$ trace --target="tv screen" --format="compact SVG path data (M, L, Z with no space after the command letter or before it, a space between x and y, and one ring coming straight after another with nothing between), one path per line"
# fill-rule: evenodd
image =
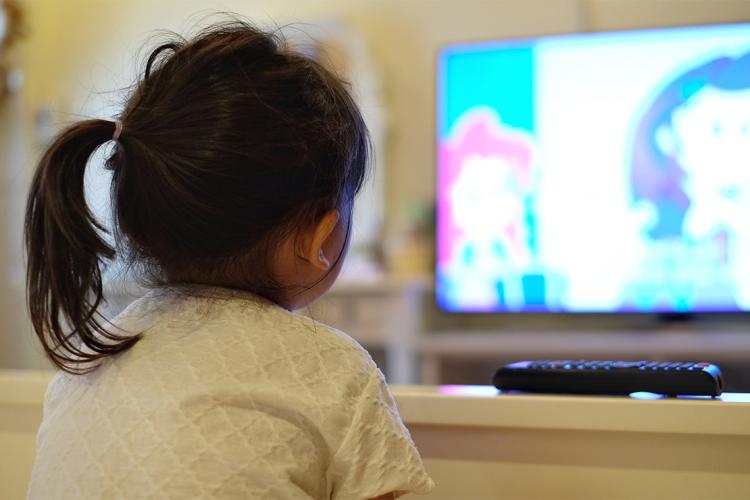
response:
M660 313L750 311L750 24L542 37L536 39L458 44L444 48L438 56L437 87L437 302L444 310L460 312L639 312Z

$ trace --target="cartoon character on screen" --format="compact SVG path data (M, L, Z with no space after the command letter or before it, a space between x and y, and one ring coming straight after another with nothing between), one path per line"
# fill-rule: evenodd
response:
M452 178L445 190L446 204L449 208L449 222L453 227L456 236L452 238L446 274L452 282L453 296L450 301L456 306L476 310L486 310L500 308L519 309L525 305L529 285L523 280L532 260L530 221L528 206L533 183L532 168L532 144L528 133L505 126L495 110L479 107L464 113L454 127L451 139L441 150L441 161Z
M741 309L750 309L750 52L738 57L719 57L693 68L674 79L660 92L642 119L637 130L633 153L632 174L634 193L637 200L651 202L655 216L646 232L647 237L670 249L672 266L675 273L688 278L694 294L701 294L700 301L718 304L732 299Z

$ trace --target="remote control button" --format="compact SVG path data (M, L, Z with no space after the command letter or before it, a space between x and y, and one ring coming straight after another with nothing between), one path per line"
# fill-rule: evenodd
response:
M533 367L534 363L530 361L520 361L507 365L508 368L513 369L528 369Z
M615 368L626 369L638 367L642 362L643 361L636 361L632 362L626 361L620 361L612 363L612 367Z

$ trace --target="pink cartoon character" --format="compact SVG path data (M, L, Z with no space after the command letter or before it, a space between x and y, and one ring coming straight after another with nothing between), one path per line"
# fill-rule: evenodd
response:
M452 306L469 310L520 309L526 304L522 277L533 261L532 236L528 206L534 183L532 164L533 143L528 132L511 128L503 124L497 111L484 107L475 107L464 113L454 126L450 138L440 149L441 176L439 193L442 198L439 204L446 213L439 214L440 234L449 236L441 239L438 251L440 279L450 280L450 296L446 298Z

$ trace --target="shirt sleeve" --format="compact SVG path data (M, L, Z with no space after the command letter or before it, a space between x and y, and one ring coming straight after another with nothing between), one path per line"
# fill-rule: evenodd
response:
M433 489L434 483L427 473L408 431L402 422L394 400L380 371L374 368L352 411L352 419L339 448L334 455L327 473L332 490L331 499L367 499L393 492L397 497L406 493L427 494Z

